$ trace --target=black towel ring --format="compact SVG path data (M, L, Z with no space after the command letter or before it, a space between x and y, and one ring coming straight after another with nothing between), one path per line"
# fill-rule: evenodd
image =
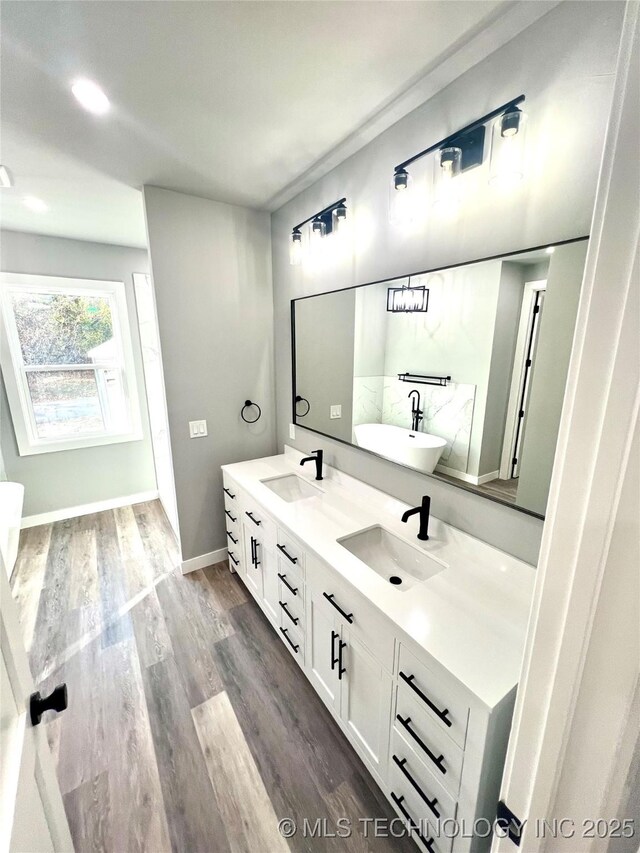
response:
M249 424L256 423L260 418L262 413L261 408L258 404L253 402L250 400L246 400L244 405L241 411L241 416L242 420ZM247 407L255 407L258 411L258 416L253 420L249 420L245 417L244 412Z
M308 400L300 395L295 396L295 403L303 402L307 404L307 410L302 414L298 414L296 410L296 416L301 418L306 416L310 410L310 404Z

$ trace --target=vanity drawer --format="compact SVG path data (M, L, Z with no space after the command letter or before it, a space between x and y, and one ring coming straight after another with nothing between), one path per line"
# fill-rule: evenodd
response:
M273 550L275 546L276 534L276 528L275 524L259 505L250 500L246 500L242 505L242 518L243 522L249 529L253 530L254 534L263 544L268 549Z
M232 503L238 501L239 490L235 483L225 474L223 474L223 490L226 499Z
M287 532L278 527L276 547L283 563L297 569L299 575L304 579L305 556L304 548Z
M281 626L295 628L302 633L304 629L304 603L302 593L302 589L298 587L298 592L294 595L283 581L279 578L279 599L278 603L281 614Z
M241 547L241 539L240 541L241 533L239 523L232 523L227 518L226 529L227 548L233 550L239 550Z
M228 553L229 567L237 572L244 573L244 564L241 546L239 542L237 546L232 546L228 548Z
M466 737L469 709L464 692L455 684L447 683L444 679L434 674L404 645L400 644L398 683L400 689L408 691L419 703L425 712L437 726L441 727L458 745L464 748Z
M370 604L346 581L340 578L329 568L307 555L307 584L312 586L324 600L327 611L336 615L348 626L349 630L374 656L389 672L393 672L395 641L394 633L389 622L374 606Z
M225 521L228 529L231 525L240 527L241 517L239 506L225 496L224 503Z
M390 784L393 790L403 789L408 786L418 794L419 800L419 807L415 816L421 818L444 821L448 819L455 820L457 805L456 801L435 776L417 756L413 746L407 744L396 728L392 729L391 752L389 765L390 771Z
M280 638L293 656L301 666L304 665L304 641L303 636L289 625L281 625L277 628Z
M403 690L399 685L397 690L396 711L394 718L394 726L396 730L443 786L456 798L459 790L464 752L442 729L423 708L419 699L414 699L407 690Z
M277 570L280 586L284 592L285 591L295 600L299 601L299 607L303 609L304 603L304 583L293 567L288 565L284 565L282 559L278 559Z
M450 853L454 839L444 834L442 824L431 814L418 793L407 779L400 774L396 776L392 769L390 785L390 796L397 812L402 818L405 825L414 827L415 831L411 837L416 841L416 849L428 853ZM449 835L454 833L449 829ZM451 825L444 824L444 828Z

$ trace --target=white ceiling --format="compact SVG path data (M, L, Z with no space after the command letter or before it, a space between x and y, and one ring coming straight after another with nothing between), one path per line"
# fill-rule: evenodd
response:
M151 184L231 203L267 209L284 201L283 191L294 192L293 183L433 69L513 11L514 4L500 0L429 0L398 2L276 2L269 0L238 2L84 2L38 2L5 0L2 4L1 114L2 162L12 170L16 186L1 193L3 227L129 245L145 245L140 186ZM78 77L90 77L102 86L113 104L109 114L98 118L80 109L70 92L70 82ZM47 213L32 213L21 203L24 195L38 196L50 207Z

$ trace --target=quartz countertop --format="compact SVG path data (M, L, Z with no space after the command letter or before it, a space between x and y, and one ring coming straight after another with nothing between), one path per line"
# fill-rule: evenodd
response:
M293 534L299 537L305 546L364 595L408 637L424 649L489 709L495 707L518 683L535 577L535 568L437 519L437 504L430 520L428 542L417 540L418 516L412 516L406 524L401 522L402 513L410 506L325 464L323 481L315 482L315 465L299 466L304 454L287 447L284 454L223 466L223 470ZM377 524L446 564L444 570L402 592L395 588L335 540ZM260 481L292 473L323 490L319 495L288 503Z

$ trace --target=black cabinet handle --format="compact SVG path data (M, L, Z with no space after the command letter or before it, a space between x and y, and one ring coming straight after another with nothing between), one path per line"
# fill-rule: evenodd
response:
M415 675L408 676L402 671L400 671L399 675L421 699L448 727L452 727L452 721L448 718L449 710L447 709L442 710L437 707L423 692L414 682Z
M335 649L335 642L339 637L339 633L333 630L331 632L331 670L334 670L336 665L339 663L339 656L336 656Z
M353 613L347 614L334 600L334 594L328 594L323 591L323 595L334 607L349 623L353 623L354 619Z
M338 646L338 679L342 681L342 677L346 672L346 667L343 666L343 651L346 647L347 643L343 641L339 641Z
M254 565L256 569L261 565L261 563L258 559L258 548L261 544L256 538L254 541Z
M298 562L298 558L296 557L291 556L286 550L285 546L278 544L276 545L277 549L281 551L282 554L288 558L291 562L295 564Z
M253 536L250 537L251 547L251 562L254 567L255 567L255 540Z
M283 635L288 643L296 654L299 650L299 645L294 643L291 639L288 634L288 629L282 627L279 629Z
M226 534L229 539L235 544L238 544L238 539L234 537L232 533L230 531L226 531Z
M289 590L293 595L297 595L298 591L298 587L294 587L286 580L286 575L282 573L278 573L278 576L284 584Z
M228 488L224 487L223 486L223 490L231 499L235 499L236 495L232 494Z
M256 519L250 511L246 511L246 513L245 513L256 525L260 526L262 522L258 519Z
M225 514L229 517L232 522L237 522L237 517L234 518L231 513L227 510L225 508Z
M293 623L296 626L299 622L299 617L294 617L287 607L286 603L279 601L280 606L285 613Z
M239 565L239 560L236 559L233 553L234 552L228 551L228 554L235 566Z
M437 801L436 797L430 800L407 769L406 766L407 758L399 759L394 753L392 757L395 763L432 812L436 818L440 818L440 813L436 807Z
M407 821L410 829L414 832L430 853L435 853L433 845L433 838L426 839L421 833L418 828L418 824L413 819L407 810L403 805L404 797L402 794L399 798L392 790L391 797Z
M441 754L438 758L434 754L410 725L411 721L410 717L403 719L399 713L396 718L410 735L429 757L433 763L437 766L441 773L446 774L446 769L444 765L444 756Z
M68 705L67 685L63 683L56 687L48 696L42 697L39 691L34 692L30 697L29 705L30 709L30 716L33 727L40 724L42 715L46 710L52 710L60 712L66 709Z

